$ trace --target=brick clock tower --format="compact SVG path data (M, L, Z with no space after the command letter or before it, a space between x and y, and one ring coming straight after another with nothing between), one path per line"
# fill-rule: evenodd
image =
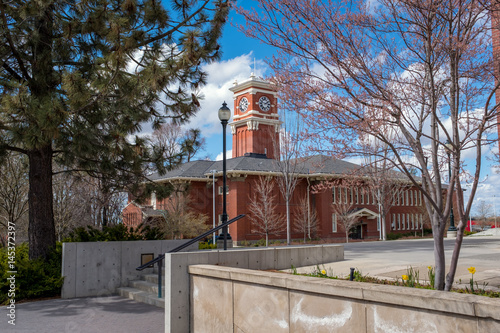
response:
M270 83L256 77L252 72L251 78L238 84L235 80L234 86L230 89L234 94L234 109L233 122L229 124L233 135L232 158L243 156L250 153L259 154L264 154L269 158L275 159L279 157L279 131L281 123L279 119L277 108L277 95Z

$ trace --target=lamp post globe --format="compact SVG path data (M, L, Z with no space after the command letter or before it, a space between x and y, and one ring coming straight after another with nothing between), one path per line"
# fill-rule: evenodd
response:
M219 108L218 115L221 122L226 122L226 124L229 120L231 115L231 112L227 105L225 101L220 109Z
M223 198L223 209L221 219L221 223L224 224L228 221L226 207L227 202L226 197L227 187L226 183L227 183L226 157L226 127L231 115L231 112L227 105L225 101L222 106L218 111L218 115L222 125L223 131L223 188L222 192ZM222 234L219 236L223 238L223 249L227 251L227 246L228 240L231 240L231 237L228 232L228 227L224 226L222 229Z

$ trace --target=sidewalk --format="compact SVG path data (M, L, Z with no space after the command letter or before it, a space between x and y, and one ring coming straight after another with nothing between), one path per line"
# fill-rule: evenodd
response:
M410 242L418 242L419 246L409 246L405 249L401 247L396 251L359 251L359 246L353 247L355 244L346 245L344 261L326 264L320 268L327 270L327 274L342 277L348 277L351 267L359 270L362 274L381 279L401 279L402 275L407 273L407 269L410 267L419 272L419 280L428 282L428 266L434 267L433 239L421 239L419 240L405 240L386 242L377 242L373 245L392 244L410 244ZM487 232L482 235L477 235L469 240L465 238L461 248L454 286L460 288L469 287L469 282L472 275L468 270L469 267L475 267L474 281L481 288L486 284L486 289L500 292L500 235L491 235ZM445 239L446 273L448 269L455 239ZM301 267L297 271L301 273L308 273L314 270L316 266Z
M8 324L9 317L6 316L7 310L5 306L1 306L0 327L0 332L5 333L15 332L24 333L125 333L155 333L164 332L164 319L165 313L164 309L116 296L105 297L64 299L57 299L16 304L16 315L15 326Z
M8 324L7 309L4 305L0 311L0 332L42 333L164 333L164 309L141 303L117 296L108 297L65 299L58 299L16 304L16 326ZM345 260L320 266L328 271L328 275L347 276L351 267L358 269L362 274L383 279L401 279L401 275L406 274L407 267L411 267L419 271L421 281L427 280L428 266L434 266L432 239L381 242L351 243L345 245ZM464 239L455 280L458 284L461 278L463 288L468 285L471 275L467 269L475 266L476 272L474 279L480 287L487 282L487 289L500 291L500 236L477 236ZM450 261L454 239L445 239L445 254L447 262ZM315 266L298 268L298 272L310 272L316 268Z

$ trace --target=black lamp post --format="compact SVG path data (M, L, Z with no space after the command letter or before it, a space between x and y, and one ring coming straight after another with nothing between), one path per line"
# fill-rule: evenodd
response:
M226 103L224 102L222 106L218 111L218 115L222 125L223 131L223 209L221 221L223 224L227 222L226 201L226 183L227 179L226 168L226 127L231 115L231 112ZM223 237L224 245L224 250L227 250L227 240L232 239L228 232L228 227L226 226L222 228L222 232L221 236Z
M448 158L449 176L449 180L451 183L451 177L452 173L451 168L451 153L453 146L447 139L445 145L447 152ZM453 193L451 196L451 200L450 219L450 226L448 230L449 231L457 231L457 230L454 224L453 204Z

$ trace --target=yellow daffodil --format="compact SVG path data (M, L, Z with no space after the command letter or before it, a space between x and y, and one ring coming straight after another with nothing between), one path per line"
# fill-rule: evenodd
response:
M428 269L431 270L432 268L432 266L428 266Z
M408 279L408 275L402 275L402 279L405 281L409 280Z
M471 267L469 269L468 267L468 271L472 274L475 274L476 270L475 267Z
M321 270L321 274L326 275L326 271L325 270Z

